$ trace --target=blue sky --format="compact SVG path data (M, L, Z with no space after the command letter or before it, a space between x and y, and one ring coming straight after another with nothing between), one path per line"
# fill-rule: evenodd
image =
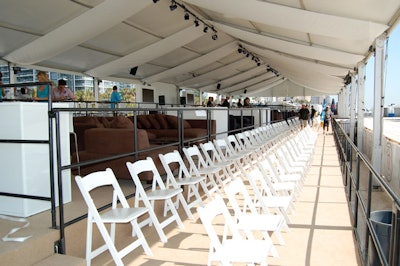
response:
M400 26L398 25L396 29L390 34L387 50L386 75L386 83L384 92L385 96L384 105L385 107L393 103L400 106ZM374 57L371 57L367 64L366 69L365 94L365 107L369 109L373 108L373 97L374 75Z

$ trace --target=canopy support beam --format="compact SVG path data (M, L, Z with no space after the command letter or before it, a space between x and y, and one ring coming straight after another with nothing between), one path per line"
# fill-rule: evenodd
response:
M364 62L360 62L357 67L358 71L358 80L357 84L358 92L358 102L357 107L358 105L357 126L357 146L359 150L363 151L363 142L364 122L365 102L364 103L365 81L365 64Z
M385 48L386 35L384 34L375 40L375 55L374 78L374 96L373 119L373 146L372 163L374 168L379 175L381 172L382 150L382 143L383 113L384 91L384 84L385 62Z

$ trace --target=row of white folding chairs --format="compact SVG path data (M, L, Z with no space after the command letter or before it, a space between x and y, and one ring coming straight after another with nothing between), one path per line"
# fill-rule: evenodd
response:
M142 246L146 254L151 255L151 251L141 231L142 227L148 224L154 226L162 241L167 243L167 239L163 231L164 227L175 221L181 229L183 224L176 210L179 206L179 202L183 206L188 217L193 219L190 209L196 205L203 206L202 200L198 190L198 185L200 185L210 199L212 191L209 191L205 182L206 176L202 175L200 171L195 171L194 174L190 174L184 163L182 158L178 152L173 152L159 156L161 161L167 172L167 179L166 184L164 184L151 158L144 159L133 163L127 162L127 166L135 184L136 190L134 207L130 208L124 197L116 179L111 169L90 174L84 177L77 176L76 181L88 206L87 251L87 264L90 265L92 259L108 249L117 265L123 265L122 258L135 248L139 246ZM112 209L106 213L100 214L90 194L93 189L111 184L113 188L113 200ZM132 236L139 238L127 247L119 251L115 247L115 227L117 223L126 223L129 222L132 224ZM92 229L93 222L97 225L106 244L94 250L91 249ZM164 211L164 216L167 215L166 211L171 211L171 216L163 221L160 221L154 211L154 202L161 199L165 202ZM139 178L140 173L149 171L153 173L153 181L151 190L146 193ZM179 166L176 178L169 166L173 163L178 163ZM187 201L183 198L181 186L188 185L188 197ZM148 218L138 224L136 219L148 213ZM104 224L111 223L110 233L108 232ZM190 195L194 195L196 199L189 204L190 199ZM122 208L117 207L117 199L121 202ZM207 165L204 169L210 169ZM177 199L173 203L173 198Z
M237 228L244 230L265 230L267 222L263 222L264 226L260 226L258 222L269 217L269 222L273 224L271 215L268 211L273 206L279 206L285 210L282 212L277 212L276 218L281 214L284 218L286 226L289 219L286 212L289 208L293 208L293 199L295 196L296 187L301 181L301 177L295 174L287 175L279 175L269 159L269 156L255 156L258 168L253 167L251 160L244 159L259 151L255 145L244 145L240 149L241 137L238 141L231 136L226 139L227 144L232 144L236 149L231 146L232 151L226 153L228 159L231 154L235 161L241 159L251 165L247 170L241 169L243 171L247 171L247 178L255 194L255 200L251 201L245 189L241 179L237 178L226 184L225 191L235 212L235 218L237 222ZM222 201L217 199L205 207L198 208L199 215L206 228L211 240L209 264L214 260L222 262L234 262L238 260L241 262L254 262L253 260L235 256L230 256L227 254L234 254L240 250L245 250L246 245L251 246L248 242L253 239L246 234L247 239L240 239L235 242L235 248L230 248L232 243L224 242L220 243L212 226L211 220L216 213L224 213L226 217L228 212L221 210L225 208ZM240 196L244 201L242 208L251 210L249 214L245 214L235 202L236 196L235 192L241 191L244 195ZM262 209L267 211L267 216L255 211L254 202ZM285 196L277 196L277 190L285 192ZM281 223L281 226L278 234L281 238L280 231L284 223ZM274 255L275 250L272 245L271 251ZM283 178L286 177L286 180L280 180L277 178ZM279 239L283 242L282 238Z
M264 148L263 151L272 151L276 152L283 164L286 158L288 168L291 164L296 167L303 167L308 168L310 164L310 157L313 151L312 147L315 145L316 136L312 135L313 143L308 142L307 138L310 138L305 135L307 129L295 132L287 130L286 134L282 134L281 136L270 139L266 138L265 137L262 129L256 129L249 133L248 134L248 139L257 141L257 145L258 145L262 148ZM279 145L279 149L275 148Z
M258 207L262 213L269 213L272 208L275 213L282 215L285 221L285 226L290 221L287 215L288 209L293 210L293 197L295 188L295 184L289 184L290 181L285 184L280 184L274 187L273 183L277 183L277 181L262 181L259 185L259 181L269 177L260 170L256 171L249 161L246 158L246 154L242 154L235 152L230 141L230 136L225 140L217 139L212 142L208 142L200 145L201 149L204 153L201 153L199 148L195 145L189 148L184 148L183 151L189 164L191 174L206 176L209 180L209 185L207 189L211 195L215 193L220 194L232 180L237 180L242 178L255 181L253 183L254 197L253 201L257 203ZM275 190L285 191L287 195L279 195ZM232 140L235 146L239 145L236 140ZM195 154L197 158L193 158Z
M91 264L92 259L105 251L109 250L116 265L123 265L122 258L135 248L142 246L147 255L151 255L152 253L141 230L146 225L154 226L162 242L168 241L163 229L175 221L180 228L185 228L177 210L182 205L188 218L194 219L191 209L198 206L204 206L202 196L199 191L199 186L210 199L213 192L207 188L206 180L207 176L198 171L190 173L182 157L177 150L166 154L160 154L159 157L167 174L166 182L163 181L151 157L144 160L140 160L132 163L127 161L126 165L135 184L135 192L134 207L129 206L113 172L110 168L83 176L76 176L75 179L88 207L88 217L87 234L86 255L87 265ZM132 236L138 238L128 246L118 251L115 246L116 223L132 223ZM110 195L112 202L111 210L100 213L91 194L96 188L112 185L113 191ZM101 247L92 250L92 239L93 223L96 224L105 242ZM151 172L153 177L151 189L145 190L138 176L144 172ZM156 201L164 201L164 218L157 217L154 207ZM184 199L182 186L187 186L187 199ZM174 174L175 167L170 167L174 164L178 164L177 175ZM105 224L111 224L110 231L107 230ZM138 223L138 218L147 215ZM204 169L211 170L207 165ZM117 205L119 200L121 206ZM172 212L169 216L168 211Z
M125 199L111 169L90 174L84 177L76 176L76 181L88 206L87 251L87 262L89 266L92 259L108 249L111 253L116 264L121 266L123 257L131 250L141 245L147 254L152 254L140 229L146 225L153 225L163 243L168 241L162 229L174 221L183 229L183 224L176 209L181 205L190 219L194 219L190 209L198 205L203 206L203 202L199 193L199 185L210 199L211 194L219 190L216 180L223 186L234 175L228 166L232 163L224 164L222 160L218 165L214 162L215 158L219 158L217 150L210 150L211 143L202 145L203 153L195 146L183 150L189 162L190 171L187 169L183 159L177 150L173 152L159 156L167 174L166 184L162 180L152 159L141 160L133 163L127 161L127 166L134 182L136 190L135 194L134 207L130 208ZM137 235L139 239L123 250L117 251L114 244L115 238L115 224L131 222L133 230L132 235ZM108 212L100 214L90 194L95 189L104 186L113 186L112 209ZM92 223L96 223L106 244L92 251L91 245L92 237ZM170 210L172 214L161 222L155 213L154 208L156 200L161 200L165 201L164 212L164 218ZM151 171L153 178L151 190L145 191L139 178L140 173ZM179 164L177 178L170 166L174 163ZM188 186L187 199L183 198L181 186ZM138 224L137 219L147 213L148 217ZM110 233L104 228L107 223L111 224ZM122 208L118 208L117 199L122 203ZM208 156L210 151L214 153L212 157ZM193 156L198 156L194 160ZM194 195L195 199L191 200Z
M244 168L246 161L242 161L243 168L239 164L241 156L237 156L230 150L228 138L225 142L218 140L214 140L214 143L210 142L200 145L202 152L195 146L188 148L184 148L184 152L187 159L192 170L192 175L196 176L211 177L210 180L214 180L211 184L211 191L207 186L203 189L209 197L215 192L219 192L229 187L232 180L241 180L242 176L247 176L247 179L251 180L253 184L252 186L255 191L255 197L259 197L253 199L259 209L262 210L262 217L275 217L275 222L279 216L280 224L275 226L270 225L269 230L273 227L277 230L281 230L283 224L286 228L289 221L287 217L287 210L293 208L292 203L293 193L282 196L278 196L274 190L270 188L265 180L266 176L262 174L261 169L257 172L253 169L246 174ZM294 186L290 187L286 186L282 186L278 189L287 191L294 190ZM191 158L190 151L197 155L196 161ZM273 247L271 251L273 255L277 255L276 251ZM236 176L231 171L233 168L236 173L242 173ZM275 208L275 214L270 213L271 208ZM283 241L279 231L279 240L281 244ZM212 189L218 187L217 182L220 184L221 188Z
M279 244L284 245L284 240L281 231L289 231L285 215L286 209L282 214L280 211L270 212L271 207L284 208L289 202L290 196L276 196L262 194L270 190L265 188L266 184L261 185L264 189L260 189L257 183L259 181L263 182L264 177L261 172L254 170L248 173L248 177L255 197L251 198L240 176L225 185L224 190L227 196L230 205L233 209L234 217L231 217L226 204L218 193L215 198L204 207L198 207L198 214L210 238L209 260L208 265L215 261L222 263L242 262L249 263L265 263L269 254L276 257L279 255L270 238L270 234L275 235ZM227 239L226 233L220 241L212 220L219 214L224 215L224 233L228 231L225 227L229 227L234 239ZM263 247L261 251L257 249L257 257L252 252L248 253L248 249L252 250L255 244ZM262 233L262 240L255 240L253 234L255 230ZM261 212L256 209L262 209Z
M226 140L214 140L214 143L217 148L213 149L213 152L220 151L220 156L224 162L234 163L235 169L239 173L237 176L226 173L224 174L229 176L225 178L226 182L220 182L222 188L233 179L240 177L249 180L255 193L255 197L254 201L257 202L260 208L263 212L267 212L271 208L275 208L276 213L281 213L289 224L290 220L287 213L294 210L292 201L295 197L296 190L296 184L285 181L286 184L278 181L277 176L273 181L267 174L267 170L265 164L261 165L264 160L262 155L257 155L255 160L260 163L259 165L254 165L252 158L246 158L251 156L251 154L244 153L240 153L241 150L237 151L234 151L231 144L236 146L240 146L240 141L236 140L229 136ZM286 191L284 195L276 192ZM212 142L206 143L211 146ZM253 155L257 153L252 150ZM225 153L221 151L225 149Z
M113 209L108 214L101 216L97 212L97 208L89 205L94 202L87 201L90 190L102 185L112 185L117 196L119 193L115 182L95 183L89 180L86 185L83 180L100 179L99 176L110 176L110 168L103 172L95 173L87 176L97 176L93 178L86 178L76 177L77 183L89 206L88 233L87 241L91 243L91 232L89 232L89 224L96 223L100 228L103 223L113 223L110 236L107 232L102 232L106 245L99 249L91 252L91 245L87 244L87 259L89 265L91 259L107 249L114 249L113 257L117 264L121 263L121 258L127 254L128 249L117 252L113 243L115 236L115 223L126 222L130 219L134 230L133 235L142 236L140 228L147 224L154 225L162 241L168 241L162 229L167 225L175 221L179 226L184 227L176 210L181 202L188 217L194 219L190 209L197 205L204 206L198 190L199 184L210 199L212 194L219 191L216 179L223 187L234 178L236 178L235 174L243 175L246 168L252 165L249 159L254 151L248 152L242 146L242 152L235 151L236 157L233 152L229 154L223 153L220 142L202 144L203 155L196 146L184 149L185 155L189 162L190 170L186 169L183 159L177 151L164 155L159 155L167 174L167 182L165 186L151 158L133 163L128 162L127 166L136 185L135 206L132 210L137 216L124 217L121 222L118 216L121 211L116 207L114 195ZM165 200L164 217L169 209L172 213L171 217L160 223L154 211L154 204L155 200ZM148 171L153 172L153 179L152 190L146 193L139 179L139 174ZM141 236L132 248L142 245L147 254L151 254L144 239ZM176 178L169 167L171 163L179 163L178 177ZM149 213L149 217L138 225L135 225L137 218L147 212ZM181 186L188 185L187 201L183 198ZM227 138L224 149L228 147L233 151L232 138ZM193 149L198 157L196 161L191 158ZM194 201L189 204L191 196L197 197ZM130 208L124 203L122 211ZM139 207L142 200L145 207ZM240 142L235 142L238 148ZM176 196L176 202L171 201ZM261 190L260 195L266 192ZM272 205L264 207L268 209ZM211 183L211 188L207 187Z

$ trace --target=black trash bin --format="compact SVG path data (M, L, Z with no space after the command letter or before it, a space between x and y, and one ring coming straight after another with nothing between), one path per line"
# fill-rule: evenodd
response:
M380 244L384 253L387 261L389 257L390 245L390 240L392 224L392 211L388 210L382 210L371 212L370 220L375 230ZM370 254L370 260L369 265L377 266L381 265L378 254L372 243L371 242L369 256Z

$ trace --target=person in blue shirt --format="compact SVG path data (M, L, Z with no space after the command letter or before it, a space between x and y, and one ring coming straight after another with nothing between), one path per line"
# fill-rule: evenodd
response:
M331 120L332 113L327 105L323 111L322 110L321 117L321 125L323 128L323 135L328 134L329 130L329 124ZM326 133L325 131L326 128Z
M36 91L36 96L32 98L34 99L32 100L39 101L47 101L48 99L49 90L51 89L50 86L51 85L42 85L38 87ZM47 73L44 71L39 71L37 74L37 78L39 82L51 82L51 84L53 84L49 78Z
M115 108L116 107L116 103L120 102L121 100L121 99L120 95L118 91L118 87L117 86L113 86L113 90L111 94L110 100L111 104L111 108Z

